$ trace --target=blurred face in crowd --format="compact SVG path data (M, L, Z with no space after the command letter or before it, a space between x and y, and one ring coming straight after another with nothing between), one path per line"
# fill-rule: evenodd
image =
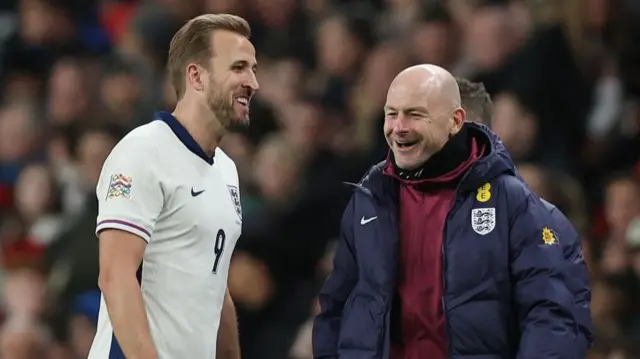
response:
M526 164L518 166L518 171L524 180L534 193L535 193L540 197L544 199L550 199L550 195L549 190L547 183L546 174L543 169L535 165L531 164Z
M259 81L262 85L262 90L259 94L261 100L269 103L277 108L295 99L298 94L302 83L303 69L300 63L294 59L282 59L269 64L268 69L260 72L258 77Z
M269 27L274 28L280 28L287 25L293 12L296 8L297 1L293 0L253 0L251 3L252 7L259 15L263 23Z
M585 18L587 25L597 28L604 26L607 20L608 7L611 6L612 1L600 0L586 0L584 5L586 8L585 14Z
M41 276L34 271L26 269L20 269L11 272L7 275L3 285L3 302L9 315L13 315L17 317L30 317L37 316L43 308L44 302L45 285Z
M411 50L415 59L421 63L428 63L443 66L447 66L451 59L453 52L453 47L456 42L454 41L451 27L448 23L439 21L432 21L419 24L411 38Z
M618 180L609 184L605 191L605 216L611 231L614 235L626 233L627 228L631 220L640 214L640 192L638 186L630 180Z
M356 39L349 31L346 26L343 19L338 16L334 16L325 20L318 28L316 47L320 62L323 68L329 73L338 76L343 75L353 67L360 54L360 48Z
M254 172L261 194L273 202L278 202L284 199L289 199L298 177L299 166L296 158L290 151L291 149L282 138L274 138L267 141L261 146L256 155L254 163Z
M295 102L283 106L281 113L281 120L284 126L285 135L290 143L295 147L303 152L310 150L321 140L320 131L320 114L317 108L311 104L302 102Z
M103 101L107 108L117 114L122 114L125 120L129 113L139 101L142 95L142 86L137 77L133 74L125 72L119 72L111 75L105 78L101 85L101 96Z
M36 134L28 107L18 106L12 106L7 108L0 110L0 161L5 162L9 162L14 161L29 153L35 140Z
M44 85L37 76L33 74L16 72L14 73L9 72L6 75L4 95L6 103L17 102L36 98L42 90Z
M41 215L46 213L53 199L53 192L56 190L52 187L54 182L50 172L45 166L37 165L32 165L23 169L20 174L17 183L15 191L16 201L16 206L19 212L27 222L31 222L37 219Z
M510 94L499 94L495 99L493 108L494 112L492 120L492 130L499 135L503 142L514 158L521 158L529 153L534 145L538 130L536 118L525 110L514 96Z
M458 88L453 77L445 70L436 66L427 65L409 68L398 75L389 88L386 104L384 109L385 113L384 132L387 142L393 152L396 164L400 168L408 170L416 169L442 148L451 137L460 131L465 116L464 112L460 107L460 98Z
M214 13L218 13L241 14L244 3L239 1L231 0L204 0L204 8L205 12Z
M378 47L372 51L365 61L362 88L354 91L353 95L356 99L365 95L377 106L375 111L378 111L380 105L384 103L386 95L385 89L388 89L394 78L405 66L407 61L402 55L401 48L393 44L385 44Z
M204 82L204 88L207 104L222 126L227 129L249 125L249 106L252 97L259 87L256 77L257 63L255 49L249 40L243 36L229 31L214 31L212 35L212 46L214 55L210 63L211 72L205 70L208 80Z
M608 243L603 252L600 264L602 271L607 274L618 274L623 273L627 270L629 263L628 249L625 242L613 240Z
M52 73L49 87L48 114L53 122L62 124L72 122L84 113L89 105L89 101L83 69L77 62L61 60L55 65Z
M47 358L44 355L46 352L45 346L40 342L36 335L28 332L8 332L3 335L0 348L0 354L3 359L36 359Z
M480 68L486 69L494 68L502 64L511 50L517 34L512 27L508 9L500 7L492 7L474 12L468 25L469 29L465 32L466 36L465 45L468 54Z
M49 357L49 347L50 341L43 328L36 323L30 318L18 317L10 317L3 325L0 335L0 356L4 359L41 359Z
M20 3L20 30L21 38L30 43L40 44L50 42L64 40L69 40L72 36L74 28L72 23L66 13L61 9L51 5L49 1L37 0L22 0Z

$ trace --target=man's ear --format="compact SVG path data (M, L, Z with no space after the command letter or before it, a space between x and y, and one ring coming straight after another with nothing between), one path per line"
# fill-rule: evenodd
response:
M458 108L454 110L452 117L453 122L453 126L451 127L450 134L451 137L455 135L461 130L465 120L466 116L464 109L460 108Z
M187 79L187 85L192 87L197 91L204 91L204 82L205 72L203 68L194 63L189 63L186 68Z

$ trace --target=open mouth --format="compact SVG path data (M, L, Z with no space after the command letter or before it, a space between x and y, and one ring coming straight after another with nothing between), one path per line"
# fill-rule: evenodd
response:
M418 144L419 141L395 141L396 146L400 149L409 149L413 147Z
M240 104L241 106L248 107L250 103L250 97L246 96L237 96L235 97L234 98L234 102Z

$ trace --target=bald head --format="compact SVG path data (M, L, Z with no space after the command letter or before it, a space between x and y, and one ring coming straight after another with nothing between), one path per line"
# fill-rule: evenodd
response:
M443 111L451 111L462 106L459 89L454 76L443 68L435 65L427 64L422 64L407 68L398 74L390 86L389 92L396 91L409 91L423 97L426 105L434 115Z
M455 78L446 70L438 66L429 64L408 67L396 76L389 88L385 108L385 121L384 130L387 141L394 153L396 164L402 168L407 169L415 168L429 159L432 155L440 150L448 140L459 132L462 127L465 118L465 114L461 107L461 99L459 89Z

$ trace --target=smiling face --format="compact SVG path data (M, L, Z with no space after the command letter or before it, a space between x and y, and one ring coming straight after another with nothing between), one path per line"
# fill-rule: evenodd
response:
M228 129L239 126L243 127L249 124L249 104L252 96L259 88L255 73L257 66L255 49L249 40L251 33L250 27L246 20L238 16L227 14L204 14L189 20L173 37L170 44L167 65L171 81L176 93L176 98L179 103L187 96L188 107L197 108L203 114L210 117L224 129Z
M208 106L224 128L243 127L249 125L249 107L252 96L259 88L255 73L257 69L257 62L255 56L255 49L249 40L244 36L228 31L215 31L211 37L214 53L210 62L212 71L208 73L208 81L205 81L204 90Z
M422 165L445 145L451 137L459 131L464 120L464 112L459 106L459 94L455 81L448 72L443 73L426 71L417 71L410 68L396 77L388 91L385 108L384 134L388 144L394 155L396 165L403 169L410 170L415 169ZM450 81L454 81L452 88Z

